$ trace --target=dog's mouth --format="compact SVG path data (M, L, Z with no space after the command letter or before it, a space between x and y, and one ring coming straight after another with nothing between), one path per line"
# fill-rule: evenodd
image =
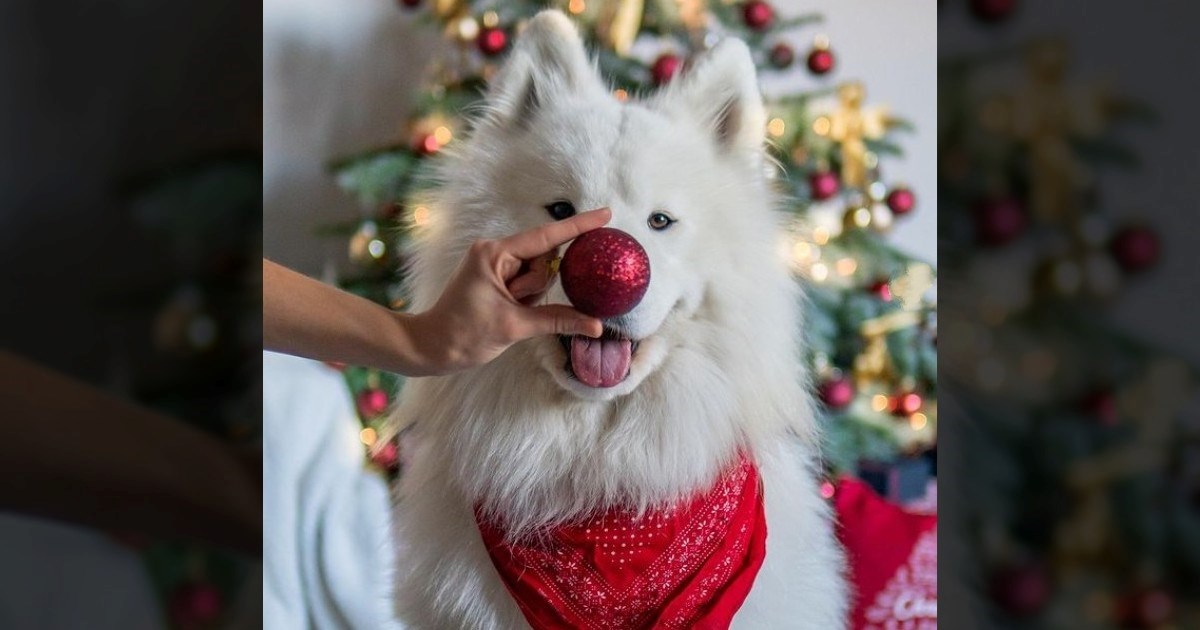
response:
M607 388L616 386L625 380L629 373L632 360L638 349L641 340L632 340L624 336L617 330L606 327L602 336L597 339L579 335L559 335L559 341L567 355L565 370L569 375L588 387L597 388Z

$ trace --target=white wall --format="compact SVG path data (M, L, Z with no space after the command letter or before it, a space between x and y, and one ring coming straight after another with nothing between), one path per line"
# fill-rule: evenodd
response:
M814 84L834 84L839 81L857 79L865 83L867 104L887 104L894 115L915 125L914 133L897 133L895 139L905 152L901 158L882 158L881 171L885 183L904 182L915 191L918 203L915 212L896 222L891 239L896 246L930 262L936 262L937 200L936 175L937 67L937 3L918 0L774 0L779 13L786 16L819 13L824 15L825 22L797 30L789 40L795 44L800 61L817 33L827 34L838 64L827 78L815 79L804 70L795 71L794 80L807 90Z
M338 190L324 167L328 159L401 139L401 125L438 36L399 9L395 0L263 0L264 255L311 274L319 274L326 261L344 259L345 241L315 237L316 227L357 216L357 205ZM914 0L778 0L780 15L820 12L826 16L825 24L799 29L791 39L802 56L818 31L829 34L839 65L829 79L816 80L801 69L791 75L803 86L854 78L865 81L869 102L889 104L896 114L916 124L917 133L899 137L907 156L883 161L883 174L888 181L905 181L918 193L918 210L896 226L892 236L897 245L931 261L936 259L935 123L936 119L936 3Z

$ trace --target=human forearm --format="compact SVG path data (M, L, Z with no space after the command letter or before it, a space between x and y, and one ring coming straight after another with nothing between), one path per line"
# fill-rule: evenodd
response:
M368 300L320 282L264 259L263 264L263 348L313 359L376 367L412 376L427 374L431 360L415 329L414 316L391 311Z

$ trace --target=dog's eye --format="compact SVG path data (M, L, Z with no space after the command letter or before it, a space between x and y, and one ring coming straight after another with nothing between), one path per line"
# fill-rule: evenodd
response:
M576 208L568 201L559 200L544 206L550 216L556 220L563 220L576 214Z
M673 218L667 214L662 212L655 212L648 219L648 225L655 230L661 231L666 229L676 221Z

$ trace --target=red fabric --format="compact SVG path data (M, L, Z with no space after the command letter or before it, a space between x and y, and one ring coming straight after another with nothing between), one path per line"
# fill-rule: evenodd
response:
M726 628L748 594L765 555L766 526L761 485L756 466L744 458L725 472L711 489L678 506L645 514L640 519L626 510L615 509L578 525L559 527L536 540L509 544L500 530L477 513L477 523L493 563L534 630L567 628L600 629Z
M937 625L937 516L910 513L882 499L865 483L856 479L846 478L839 481L835 497L835 506L838 518L838 536L846 550L854 591L850 628L854 630L935 630Z

